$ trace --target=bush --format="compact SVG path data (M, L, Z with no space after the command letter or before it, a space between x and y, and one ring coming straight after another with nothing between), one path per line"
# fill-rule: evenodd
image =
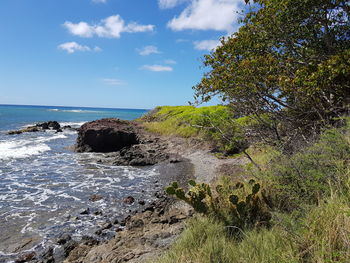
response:
M350 147L349 139L344 130L340 129L329 129L322 133L318 142L298 153L291 156L281 155L270 164L269 178L274 182L274 186L276 197L277 206L289 210L299 207L303 204L316 204L322 199L330 196L333 191L343 192L348 191L347 176L343 176L349 171Z

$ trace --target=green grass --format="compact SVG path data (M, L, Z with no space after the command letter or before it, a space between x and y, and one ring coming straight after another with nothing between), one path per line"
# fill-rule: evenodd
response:
M272 148L262 146L250 149L249 152L261 166L261 171L251 166L247 166L246 173L251 176L257 177L263 181L263 188L269 188L268 192L273 201L272 212L273 216L271 228L250 228L241 230L242 234L240 239L230 237L228 229L223 223L208 217L197 216L189 221L184 231L170 249L163 256L152 262L165 263L215 263L219 262L232 263L343 263L350 262L350 120L347 126L338 129L333 128L323 131L318 141L291 156L287 156ZM231 183L235 182L234 178L225 177L220 181L229 188Z
M175 135L185 137L194 137L199 135L202 131L198 126L205 124L208 124L210 118L213 122L217 122L219 118L226 119L230 116L227 107L223 106L193 107L195 106L161 106L142 117L139 120L143 122L145 126L149 131L164 135Z
M260 231L252 231L244 233L245 237L242 242L237 242L226 235L226 229L222 224L207 218L200 217L191 220L188 224L186 229L181 236L169 251L156 261L151 262L164 263L233 263L289 263L298 262L297 246L291 240L288 233L279 228L275 228L268 230L264 229Z
M256 121L249 117L234 118L234 113L226 106L211 106L205 107L183 106L161 106L163 107L158 107L139 119L147 130L157 134L171 136L171 135L185 137L185 138L194 137L206 140L217 145L220 150L229 154L235 154L241 152L246 146L246 141L244 135L245 128L256 125Z

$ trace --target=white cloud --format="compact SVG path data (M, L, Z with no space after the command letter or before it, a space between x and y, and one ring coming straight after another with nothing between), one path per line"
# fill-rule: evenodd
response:
M92 2L97 3L107 3L107 0L92 0Z
M188 0L158 0L159 7L162 9L165 9L172 8L178 5L187 1L190 1Z
M236 11L240 11L242 8L243 0L191 0L190 5L185 8L179 16L175 17L170 21L168 23L168 27L175 31L179 31L188 29L193 30L208 30L225 31L231 33L236 29L234 24L238 21L239 15Z
M169 66L157 65L145 65L141 68L143 69L156 72L168 72L173 71L173 68Z
M71 54L76 52L79 51L83 51L81 52L87 51L91 51L98 52L102 51L102 49L98 47L91 48L87 46L81 45L76 42L68 42L61 44L57 47L60 49L66 51Z
M121 86L127 84L123 81L118 79L110 78L105 78L101 80L103 81L101 82L103 82L107 85L114 86Z
M174 65L178 63L176 61L171 59L168 59L163 62L166 64Z
M155 46L149 45L151 46L146 46L141 49L137 49L138 53L143 56L147 56L151 54L159 54L161 53L156 46Z
M206 50L210 51L217 48L221 43L219 40L203 40L201 41L197 41L193 42L195 49L200 50Z
M101 52L102 50L100 47L96 46L93 48L93 51L97 52Z
M141 25L135 22L132 22L126 25L125 22L119 15L114 15L102 20L97 24L89 24L85 22L73 23L67 20L63 25L71 34L82 37L92 37L94 36L110 38L120 38L121 33L127 32L128 33L145 32L154 30L154 25Z

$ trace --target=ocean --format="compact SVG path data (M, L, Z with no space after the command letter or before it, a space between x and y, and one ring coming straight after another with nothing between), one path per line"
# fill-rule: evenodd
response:
M140 196L141 190L143 200L152 200L152 192L146 189L155 190L155 179L159 174L153 166L141 168L122 166L112 166L100 165L94 161L98 154L90 153L75 153L70 150L70 146L74 145L77 135L75 131L65 130L61 133L49 131L8 135L7 131L18 129L41 122L52 120L58 121L62 125L69 125L77 128L85 122L102 118L113 117L128 120L138 118L148 110L132 109L118 109L36 106L0 105L0 262L12 262L22 251L40 251L49 246L55 246L54 240L63 233L68 233L77 238L86 235L93 235L97 226L113 216L120 216L132 208L120 201L127 196ZM95 202L91 201L91 195L98 195L104 198ZM89 213L84 213L85 209L89 209Z

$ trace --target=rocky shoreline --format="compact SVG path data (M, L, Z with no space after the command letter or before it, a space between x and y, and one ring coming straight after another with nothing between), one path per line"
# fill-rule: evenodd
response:
M181 233L184 226L183 221L192 215L193 211L186 205L164 195L164 191L155 189L154 195L155 200L147 204L141 199L136 199L132 196L128 196L122 201L130 207L129 214L119 218L108 217L95 232L95 236L84 236L79 240L74 240L67 232L55 241L55 245L47 248L39 254L35 252L23 252L14 262L31 262L42 263L63 262L70 263L87 262L92 263L103 262L142 262L158 255L172 244L177 235ZM210 147L199 141L180 138L165 138L149 133L138 123L113 119L104 119L84 124L78 131L78 138L75 147L76 152L95 152L104 153L103 155L97 154L92 160L97 163L109 165L124 165L141 166L156 165L160 175L154 183L161 190L172 181L176 181L185 186L188 180L194 178L201 181L209 181L214 178L214 174L227 164L237 162L230 160L220 160L210 154ZM96 201L104 197L91 195L91 201ZM84 214L97 213L88 209L79 212ZM237 166L241 165L238 161Z

